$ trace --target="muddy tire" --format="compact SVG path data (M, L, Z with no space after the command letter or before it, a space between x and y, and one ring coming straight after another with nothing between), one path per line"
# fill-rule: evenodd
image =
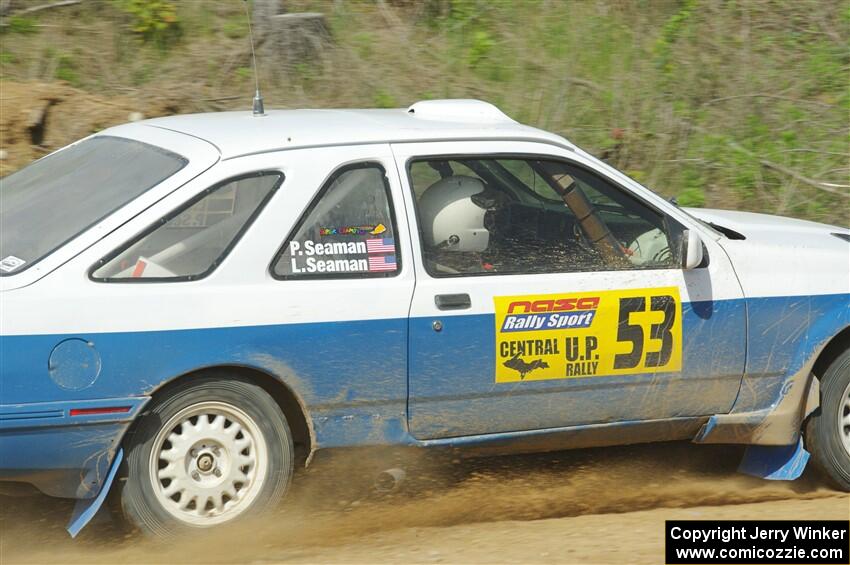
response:
M158 537L168 537L187 531L217 526L274 508L285 494L293 476L293 440L287 421L275 401L261 388L245 380L223 373L191 379L174 388L148 408L125 445L126 455L125 477L116 502L128 522L145 533Z
M812 455L812 459L816 465L836 488L850 492L850 349L836 358L825 372L820 381L821 401L820 409L809 419L805 429L806 445Z

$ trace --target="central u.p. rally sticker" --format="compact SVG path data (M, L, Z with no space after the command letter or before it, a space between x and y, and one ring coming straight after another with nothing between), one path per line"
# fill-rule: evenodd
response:
M642 289L501 297L495 297L496 382L510 382L680 371L682 352L681 305L678 286Z

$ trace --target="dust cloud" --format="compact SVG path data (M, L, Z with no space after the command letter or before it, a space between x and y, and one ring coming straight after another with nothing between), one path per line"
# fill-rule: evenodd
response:
M463 460L450 453L412 452L388 453L357 450L320 458L298 477L297 485L276 513L225 529L184 535L165 541L150 540L114 525L105 511L74 541L63 531L72 506L69 502L42 497L0 498L0 563L188 563L285 562L310 556L309 562L339 561L339 550L372 536L421 528L460 528L495 522L527 522L597 515L613 527L629 513L649 510L712 507L793 500L808 500L841 497L811 471L796 482L770 482L735 474L742 448L669 443ZM398 492L379 496L371 486L377 471L394 465L406 468L409 479ZM391 552L390 562L407 559ZM492 546L492 557L497 558L501 548ZM381 542L384 550L392 538Z

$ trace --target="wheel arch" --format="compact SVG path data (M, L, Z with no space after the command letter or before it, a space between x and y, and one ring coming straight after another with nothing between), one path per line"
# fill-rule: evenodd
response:
M258 386L268 393L283 412L292 433L295 450L296 464L308 465L316 447L315 434L308 410L302 398L280 377L267 370L252 366L233 364L218 364L195 369L165 380L148 393L151 397L149 405L168 394L170 390L192 378L223 372L240 377ZM134 430L144 413L143 411L131 425L124 437L124 442L133 435Z
M843 329L831 338L821 350L815 361L812 371L816 378L821 379L828 368L837 357L850 348L850 326Z

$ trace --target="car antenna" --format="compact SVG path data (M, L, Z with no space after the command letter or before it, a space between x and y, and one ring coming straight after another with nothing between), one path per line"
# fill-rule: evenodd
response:
M248 20L249 34L255 82L255 94L253 100L253 116L265 116L263 98L260 91L258 74L253 35L251 23L251 17L248 4L248 0L244 0L246 15Z

